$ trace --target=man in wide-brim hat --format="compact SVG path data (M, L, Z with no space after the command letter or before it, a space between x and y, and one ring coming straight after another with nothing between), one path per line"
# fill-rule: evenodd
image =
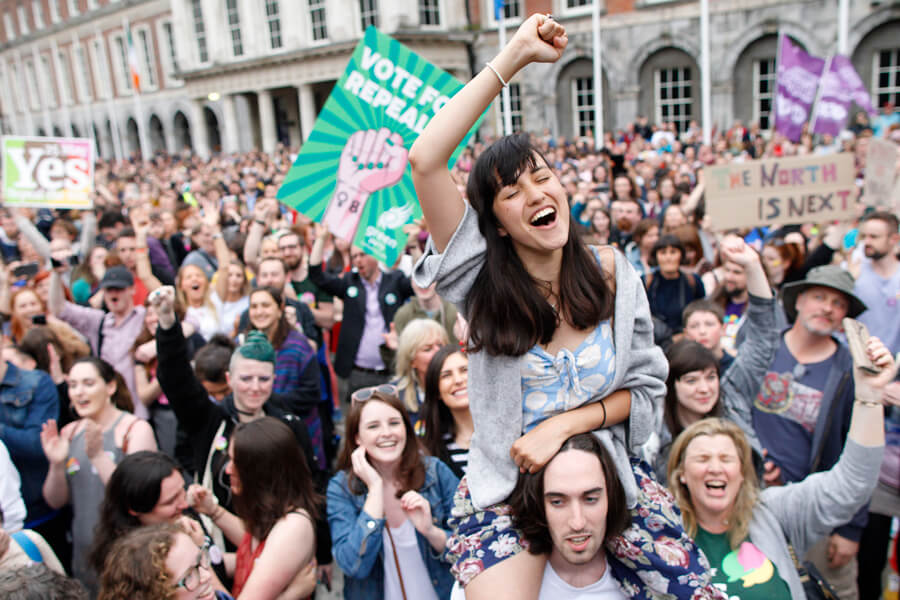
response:
M769 457L764 478L770 483L788 483L802 480L811 473L830 469L837 461L844 446L854 400L851 357L848 349L834 334L841 331L843 317L857 317L867 306L853 293L854 281L849 273L835 266L822 266L811 270L804 280L785 285L782 290L782 299L786 314L793 325L783 333L779 346L752 409L754 427ZM856 556L867 513L866 507L850 522L834 530L831 535L811 549L808 556L837 591L840 598L856 598Z

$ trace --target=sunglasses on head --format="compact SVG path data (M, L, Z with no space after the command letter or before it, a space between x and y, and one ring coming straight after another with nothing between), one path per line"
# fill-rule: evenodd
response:
M367 387L359 389L351 395L351 404L354 405L362 403L370 399L377 392L386 395L397 396L397 389L394 385L388 384L382 384L382 385Z

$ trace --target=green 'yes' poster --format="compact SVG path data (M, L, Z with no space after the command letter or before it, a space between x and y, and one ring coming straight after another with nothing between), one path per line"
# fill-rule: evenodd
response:
M322 223L337 236L344 238L389 266L394 264L404 248L406 236L402 227L421 217L421 210L416 197L408 164L408 151L432 116L463 86L448 73L428 62L400 43L370 26L357 46L345 71L334 87L312 130L278 192L278 199L314 220ZM452 167L471 135L480 124L480 119L468 133L452 156L448 166Z

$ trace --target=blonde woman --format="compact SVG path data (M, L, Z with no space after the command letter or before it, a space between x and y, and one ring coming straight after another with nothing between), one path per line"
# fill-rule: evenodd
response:
M442 325L432 319L414 319L408 323L398 338L395 363L395 376L392 382L397 389L398 395L408 413L418 435L422 434L424 430L419 421L421 407L424 402L424 389L425 375L432 357L443 346L449 343L446 331Z

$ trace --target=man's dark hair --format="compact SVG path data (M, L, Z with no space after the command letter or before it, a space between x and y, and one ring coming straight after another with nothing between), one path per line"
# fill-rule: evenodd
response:
M117 211L112 210L110 211L106 211L102 213L98 221L98 229L113 228L120 224L126 225L127 221L122 213Z
M84 587L77 581L51 570L41 563L0 572L0 598L7 600L88 600L88 594Z
M866 222L874 220L879 220L885 222L888 226L890 236L897 232L900 227L900 221L897 216L890 212L886 211L873 211L863 216L860 220L860 225Z
M236 346L226 335L216 334L210 339L208 343L199 349L194 356L194 367L195 373L199 380L217 383L225 383L231 357Z
M515 488L510 498L510 503L515 524L529 543L529 551L533 554L547 554L551 552L553 545L546 516L544 493L544 480L546 465L534 473L520 474ZM584 433L573 436L564 442L557 455L570 450L578 450L595 455L600 462L606 482L606 491L608 502L605 541L621 534L631 524L631 517L627 507L624 489L619 479L612 458L597 438L592 433Z

